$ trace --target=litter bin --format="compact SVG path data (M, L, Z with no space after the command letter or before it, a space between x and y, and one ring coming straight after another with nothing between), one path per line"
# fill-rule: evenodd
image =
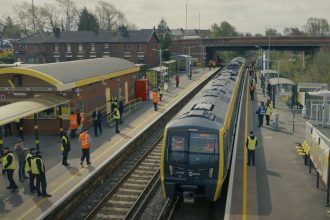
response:
M279 118L280 114L278 113L273 114L275 115L275 120L273 124L274 125L274 129L277 130L278 130L279 126Z

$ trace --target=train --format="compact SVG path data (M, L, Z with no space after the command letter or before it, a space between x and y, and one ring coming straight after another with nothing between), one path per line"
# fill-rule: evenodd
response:
M216 201L220 198L223 185L229 170L238 113L239 100L242 93L246 59L242 57L238 57L232 60L213 77L206 85L166 126L164 130L160 166L160 173L162 189L164 196L170 198L181 197L186 202L194 202L196 198L202 197L209 201Z

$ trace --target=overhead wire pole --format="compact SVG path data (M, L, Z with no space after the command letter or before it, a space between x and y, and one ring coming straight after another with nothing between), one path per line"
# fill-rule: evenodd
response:
M32 0L32 9L33 23L33 30L34 34L36 29L35 28L35 17L34 4L34 0Z
M186 26L185 30L187 31L187 2L186 5Z
M203 57L203 46L202 45L203 45L202 41L202 37L200 25L200 11L199 14L199 33L201 41L201 45L200 44L201 48L201 52L200 50L201 56L201 67L204 68Z

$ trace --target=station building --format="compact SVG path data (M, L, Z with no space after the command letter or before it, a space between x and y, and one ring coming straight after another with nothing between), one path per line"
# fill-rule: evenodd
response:
M33 113L23 119L23 126L24 132L33 132L34 128L34 119L33 114L38 111L37 115L39 132L47 134L58 134L60 127L59 120L63 121L63 126L64 130L68 128L68 117L71 111L79 110L85 114L85 125L89 127L92 123L91 115L96 107L101 107L105 114L111 113L111 98L121 96L125 102L135 99L135 82L138 76L139 68L133 63L123 59L111 57L102 58L44 64L28 65L0 68L0 106L2 116L12 115L14 111L23 115L28 115L30 107ZM12 103L22 103L11 108L6 108L7 114L4 107Z

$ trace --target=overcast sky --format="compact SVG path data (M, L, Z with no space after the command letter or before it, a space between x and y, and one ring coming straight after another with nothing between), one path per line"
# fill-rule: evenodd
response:
M199 12L201 16L201 28L208 29L214 23L219 23L224 20L235 26L237 30L241 32L264 33L266 27L268 26L282 32L284 27L297 27L301 28L306 21L308 17L326 18L330 24L330 0L192 0L188 1L174 0L104 0L113 4L126 15L128 21L135 24L140 28L151 28L157 25L162 17L164 17L170 28L185 28L186 24L186 3L188 6L188 28L198 28L199 24ZM0 17L8 16L12 11L12 6L16 3L22 2L22 0L0 0ZM84 6L93 11L98 0L73 0L79 8ZM52 3L56 0L34 0L35 4L44 4L45 2Z

